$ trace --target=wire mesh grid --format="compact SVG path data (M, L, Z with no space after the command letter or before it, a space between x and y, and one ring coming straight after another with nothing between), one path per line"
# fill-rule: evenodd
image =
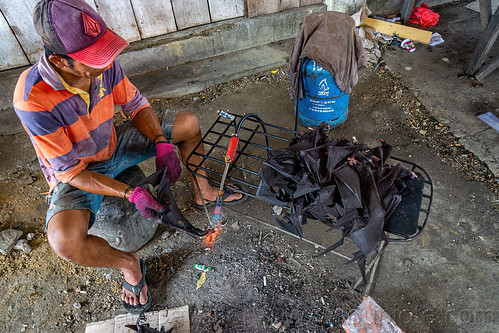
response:
M238 185L242 193L255 198L260 181L258 173L267 159L270 151L287 147L290 139L294 137L298 132L272 124L264 122L257 116L248 115L244 116L233 114L234 119L232 120L219 116L207 131L200 142L189 156L185 167L193 174L206 179L218 185L220 184L225 163L224 159L231 137L237 132L239 139L239 143L235 158L229 169L226 184L230 183ZM417 214L410 223L415 224L413 230L410 234L400 232L400 228L384 228L388 236L387 240L396 242L413 240L420 236L427 223L433 198L433 183L428 173L421 167L415 163L391 156L387 163L394 164L401 163L422 177L423 188L421 190L417 210ZM204 153L197 152L199 145L204 145Z

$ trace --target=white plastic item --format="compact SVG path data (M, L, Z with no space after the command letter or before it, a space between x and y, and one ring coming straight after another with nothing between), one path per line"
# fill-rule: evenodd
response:
M342 325L346 333L363 333L367 332L388 333L404 333L383 309L368 295L359 306Z

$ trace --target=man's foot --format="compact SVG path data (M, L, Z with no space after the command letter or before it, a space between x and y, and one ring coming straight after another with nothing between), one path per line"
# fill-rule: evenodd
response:
M123 273L123 280L124 285L121 298L123 305L128 312L136 314L147 310L150 305L149 294L145 279L146 268L145 263L134 254L137 260L137 269L129 270L122 269Z
M223 203L229 203L244 202L245 196L243 193L237 192L238 188L235 184L229 184L226 186L234 188L234 190L226 190L224 193L224 198ZM209 186L209 187L201 191L206 205L213 204L216 199L218 195L219 189L214 187ZM201 206L203 205L202 199L200 198L198 193L196 193L195 200L196 205Z

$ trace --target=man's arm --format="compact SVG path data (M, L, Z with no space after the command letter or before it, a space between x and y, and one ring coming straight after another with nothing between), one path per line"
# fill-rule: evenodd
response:
M137 209L142 216L150 218L157 218L157 213L163 210L164 208L150 193L147 189L139 186L131 188L126 184L122 183L104 175L86 170L84 170L69 182L69 184L84 191L103 195L124 197L135 204Z
M87 192L109 196L113 196L129 198L133 191L132 189L128 190L125 195L125 191L129 188L129 185L118 181L102 174L94 172L87 170L82 170L78 175L68 182L70 185Z
M164 136L158 137L156 136L164 134L162 129L158 118L156 114L151 107L145 107L137 113L133 119L134 124L137 129L152 141L156 138L154 144L161 142L168 142Z
M133 191L133 189L128 190L126 194L124 193L130 186L104 175L94 172L86 170L83 170L68 183L73 186L84 191L109 196L125 197L128 199ZM133 119L134 124L139 130L142 133L152 141L157 135L164 134L157 116L151 107L146 107L138 112ZM166 137L158 137L155 143L163 142L167 142Z

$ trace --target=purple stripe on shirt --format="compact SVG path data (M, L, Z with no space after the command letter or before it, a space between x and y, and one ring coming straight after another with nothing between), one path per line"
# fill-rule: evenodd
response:
M46 179L50 182L57 183L59 182L57 178L55 177L54 170L44 164L43 160L39 157L38 156L38 160L43 173Z
M32 136L41 136L52 133L61 127L70 126L79 120L79 117L87 114L87 107L85 101L78 95L74 95L63 101L57 105L50 111L25 111L15 108L15 110L19 118L29 131Z
M74 149L71 149L67 154L63 155L53 158L49 158L47 159L50 164L52 168L55 172L63 172L71 169L78 164L78 159L76 158L76 154Z
M126 104L122 104L122 110L128 114L130 114L134 111L148 104L147 100L144 96L140 94L139 90L137 88L136 93L136 95Z
M50 112L64 125L69 126L73 124L78 121L80 116L84 116L88 114L87 109L87 105L80 95L76 94L62 101L55 106Z
M103 77L104 82L103 83L104 87L111 87L111 90L125 78L123 71L119 63L115 60L112 67L105 71ZM148 104L147 99L141 95L138 89L136 89L136 95L127 103L122 106L122 110L128 114L130 114L134 111Z
M29 95L34 85L43 80L39 73L38 68L38 64L35 64L29 71L26 77L25 82L24 92L23 101L27 101Z
M106 88L109 87L113 89L115 85L119 84L124 78L124 74L122 69L119 63L115 60L113 63L112 67L108 68L103 74L103 84Z
M100 124L96 129L89 132L89 137L85 139L78 142L73 143L73 150L75 150L78 157L86 157L94 155L98 153L102 150L108 147L110 142L112 131L113 123L113 119L110 119Z
M77 158L81 158L91 156L96 154L108 147L111 137L113 123L113 119L110 119L99 125L96 129L89 132L90 137L73 144L71 151L64 155L48 159L49 163L56 172L63 172L69 170L77 164L78 162Z
M53 133L62 126L60 123L49 111L24 111L19 109L15 107L15 111L18 117L27 129L31 136L42 136Z

